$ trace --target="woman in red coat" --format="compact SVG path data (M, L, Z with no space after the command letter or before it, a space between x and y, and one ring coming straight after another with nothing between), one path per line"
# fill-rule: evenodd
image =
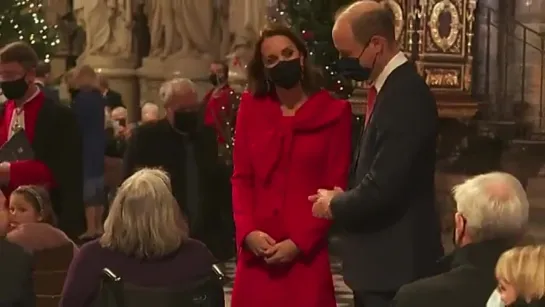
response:
M319 76L310 63L304 42L286 27L264 29L256 47L253 59L248 66L249 91L243 94L236 125L234 155L234 171L232 179L234 213L238 259L232 299L232 307L336 307L327 246L327 235L330 224L327 220L314 218L311 210L313 205L306 199L320 188L345 187L351 158L351 109L348 102L333 98L327 91L320 89Z

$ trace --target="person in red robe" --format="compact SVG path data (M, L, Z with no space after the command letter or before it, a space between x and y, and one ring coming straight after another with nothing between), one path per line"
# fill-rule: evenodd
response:
M282 26L264 30L257 44L254 56L248 67L249 90L243 94L236 122L232 185L234 218L236 227L237 263L232 300L232 307L336 307L328 250L328 232L330 222L312 216L312 204L307 197L323 186L344 188L347 184L351 155L351 107L349 102L334 98L326 91L320 88L319 75L310 63L304 42L288 28Z
M0 161L0 189L7 199L16 188L23 185L39 185L47 187L51 195L52 202L59 219L59 227L68 234L75 235L81 231L83 218L82 194L83 188L81 141L79 131L74 116L69 108L46 98L44 94L35 84L36 68L39 60L37 55L30 45L23 42L16 42L4 46L0 51L0 87L8 100L0 107L0 146L6 143L16 132L23 130L31 145L35 158L31 160Z
M231 129L229 125L234 118L232 101L233 93L233 89L229 86L228 81L229 68L226 63L218 61L211 64L209 80L214 87L206 94L204 98L205 105L204 123L206 126L213 127L216 131L218 144L225 144L226 138L227 136L226 129Z

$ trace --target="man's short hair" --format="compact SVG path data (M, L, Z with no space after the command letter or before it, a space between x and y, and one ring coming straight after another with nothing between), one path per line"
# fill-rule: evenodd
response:
M44 61L39 61L36 67L36 77L40 78L44 78L51 73L51 64Z
M217 60L218 61L214 61L213 64L220 65L222 68L223 72L224 72L226 77L228 77L229 73L229 66L225 61Z
M353 19L351 25L352 31L356 41L362 45L366 45L373 36L382 36L389 42L395 42L395 18L393 13L388 5L382 2L380 9L371 10L361 14Z
M17 42L11 43L3 47L0 51L0 63L8 63L15 62L21 65L26 70L34 69L38 64L39 59L37 54L33 48L28 44L24 42L21 41Z
M514 239L519 237L524 234L528 222L529 210L529 203L524 189L519 181L513 176L506 173L495 172L476 176L453 188L453 197L456 202L457 210L466 220L466 230L469 237L475 242L492 239Z
M165 103L169 102L173 97L179 95L183 95L187 93L192 93L196 95L197 91L196 86L190 79L184 78L177 78L164 82L160 88L159 92L159 96L161 100Z

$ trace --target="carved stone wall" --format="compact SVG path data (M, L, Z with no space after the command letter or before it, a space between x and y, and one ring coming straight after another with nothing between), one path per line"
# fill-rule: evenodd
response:
M545 30L545 1L541 0L527 0L523 1L516 1L515 14L515 18L529 29L525 31L523 27L517 27L515 35L519 38L526 38L527 43L520 43L515 44L515 59L512 69L512 73L518 74L520 82L524 81L524 88L522 92L516 93L515 99L527 103L527 107L524 116L524 121L529 124L534 132L545 132L545 127L544 114L539 114L545 106L544 95L545 87L543 83L545 76L545 72L542 65L544 60L545 52L545 46L543 42ZM523 83L518 83L520 89Z

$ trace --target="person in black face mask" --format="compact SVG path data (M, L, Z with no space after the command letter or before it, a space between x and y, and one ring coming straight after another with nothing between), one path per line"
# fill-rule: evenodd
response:
M73 110L46 97L36 84L36 68L39 62L38 57L31 46L23 42L16 42L5 46L0 51L0 87L3 93L8 100L0 106L0 112L1 124L4 128L0 134L0 145L4 146L15 134L23 132L28 138L34 154L34 159L22 159L18 161L0 161L0 188L7 199L12 191L22 185L48 186L55 212L59 217L59 227L72 238L78 235L84 228L82 221L83 212L82 197L83 185L82 145L81 133L74 114Z
M344 269L344 279L354 292L355 306L391 307L391 301L401 286L411 281L434 273L436 261L444 255L441 240L441 229L435 204L434 173L436 160L437 110L435 99L422 77L399 49L396 39L396 23L386 1L361 0L355 2L339 14L332 31L333 42L341 57L337 64L340 73L351 79L366 82L369 88L366 102L365 121L355 150L350 188L345 191L331 189L314 194L313 212L317 217L332 218L338 226L345 229L346 240L341 239L341 249L348 252L340 255Z
M453 188L453 197L456 204L456 212L454 216L454 252L441 260L446 272L432 277L422 279L402 286L397 293L392 306L399 307L436 307L485 306L498 285L495 276L494 268L500 257L505 251L520 243L528 223L529 203L525 192L519 181L511 175L506 173L489 173L470 178L463 183Z
M351 154L351 106L347 101L339 100L323 89L321 76L311 63L304 41L287 27L279 25L273 25L263 31L255 47L253 57L248 65L248 92L243 94L237 116L233 164L234 168L232 182L234 216L239 254L231 305L241 307L306 306L336 307L328 256L327 239L330 222L312 216L310 203L304 196L321 188L345 187ZM285 291L280 295L271 295L270 290L281 285Z
M229 185L228 179L219 175L218 152L215 132L213 128L203 125L202 112L202 105L198 99L195 86L191 80L179 78L166 82L161 86L159 94L164 104L166 115L162 120L144 123L133 130L128 142L124 159L124 177L127 178L142 167L162 168L171 175L172 192L183 212L187 216L190 228L190 234L193 238L203 241L218 260L223 261L228 259L233 255L232 238L228 226L224 225L218 208L230 206L230 195L225 195Z
M226 140L229 136L225 131L232 129L226 125L233 124L235 121L235 115L232 102L233 90L228 84L229 66L224 62L218 61L211 64L210 69L209 81L213 87L205 96L203 100L206 105L204 112L204 123L206 126L213 127L216 131L218 144L220 149L225 148L225 145L230 145L228 139L226 143Z

